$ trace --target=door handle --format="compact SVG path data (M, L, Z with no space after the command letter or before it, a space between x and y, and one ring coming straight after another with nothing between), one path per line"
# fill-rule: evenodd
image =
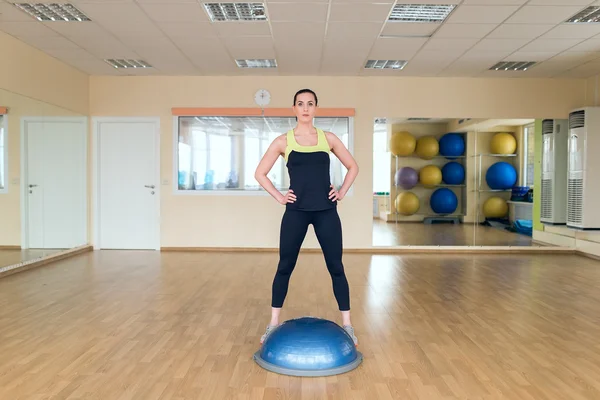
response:
M145 185L146 188L149 188L154 189L156 187L153 185Z
M39 185L33 184L29 184L29 186L28 184L29 188L37 187Z

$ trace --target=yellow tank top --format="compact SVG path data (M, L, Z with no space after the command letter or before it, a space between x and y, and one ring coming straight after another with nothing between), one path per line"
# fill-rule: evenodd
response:
M328 153L330 152L330 148L323 130L316 128L317 132L318 141L316 145L310 146L305 146L298 144L295 138L294 131L293 129L287 132L287 142L285 154L285 161L288 161L289 154L293 151L304 153L309 153L321 151Z

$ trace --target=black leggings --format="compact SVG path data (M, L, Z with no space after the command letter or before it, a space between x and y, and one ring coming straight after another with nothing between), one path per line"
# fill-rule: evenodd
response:
M280 258L272 287L272 308L282 308L287 293L290 277L295 267L300 249L305 237L309 225L312 224L324 255L325 261L332 280L334 294L340 311L350 311L349 286L345 274L342 259L342 231L341 222L336 208L323 211L301 211L287 209L283 216L280 231Z

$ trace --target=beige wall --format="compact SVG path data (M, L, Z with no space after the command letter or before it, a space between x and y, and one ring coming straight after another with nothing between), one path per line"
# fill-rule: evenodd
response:
M51 57L0 32L0 46L6 56L0 64L0 106L8 106L8 156L7 193L0 193L0 246L17 246L21 244L21 207L20 203L21 157L21 117L70 116L84 116L89 114L89 84L87 75L62 63Z
M309 87L318 92L320 105L324 107L356 107L354 147L356 158L361 169L353 196L346 198L340 208L344 229L345 247L358 248L371 247L372 218L372 138L374 117L415 117L528 118L565 118L569 110L586 102L586 81L580 80L432 78L316 77L90 77L90 109L92 116L157 116L161 118L161 178L169 182L169 186L162 186L161 203L162 224L161 245L166 247L187 246L197 247L212 246L278 247L279 222L284 209L268 196L222 196L176 195L172 193L173 145L173 124L170 112L172 107L254 107L253 95L258 88L268 89L272 95L271 107L287 107L291 105L293 94L298 88ZM307 247L317 247L314 235L310 233L305 243Z

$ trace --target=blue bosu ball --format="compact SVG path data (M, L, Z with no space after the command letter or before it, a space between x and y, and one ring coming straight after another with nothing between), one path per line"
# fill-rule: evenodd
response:
M309 317L303 317L286 321L274 329L267 338L259 351L254 354L254 359L259 365L267 370L285 375L300 376L324 376L340 374L354 369L362 362L363 356L356 348L352 339L344 329L335 323L324 319Z

